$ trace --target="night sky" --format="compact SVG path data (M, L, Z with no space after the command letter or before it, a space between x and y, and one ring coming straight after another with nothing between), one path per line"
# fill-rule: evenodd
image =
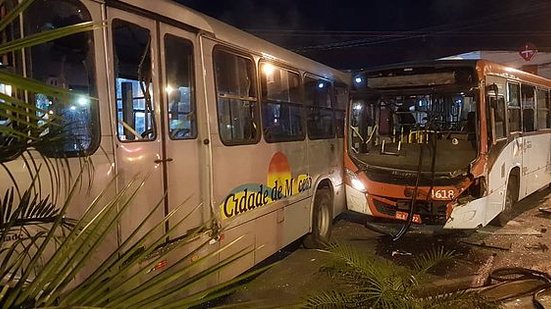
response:
M532 0L397 0L375 1L282 0L278 1L256 0L178 0L178 2L284 47L331 66L342 69L355 69L405 61L426 60L476 50L517 50L527 42L533 43L539 51L551 51L551 0Z

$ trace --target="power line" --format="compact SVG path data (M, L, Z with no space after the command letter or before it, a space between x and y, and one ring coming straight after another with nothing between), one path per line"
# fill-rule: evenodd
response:
M427 32L417 31L365 31L361 33L354 33L340 32L336 31L332 32L319 31L319 33L315 33L299 31L286 33L284 32L265 33L261 32L255 32L255 34L263 33L262 36L308 37L332 37L336 36L343 37L347 36L350 37L392 37L415 36L429 36L433 37L440 36L517 36L525 36L529 35L534 36L546 36L551 35L551 31L532 31L528 30L526 31L455 31L437 32L425 31Z
M538 15L547 14L550 7L548 4L526 5L514 12L502 12L488 15L482 18L475 19L453 24L447 24L438 26L428 27L413 31L399 31L380 33L365 31L329 31L325 33L319 30L299 30L296 36L345 36L353 34L363 38L354 40L348 40L308 46L295 49L297 51L321 50L375 45L423 37L429 37L459 35L463 32L457 30L472 28L494 23L498 20L506 18L513 20L521 17L524 18L533 17ZM494 35L504 36L507 35L513 36L534 35L540 35L539 32L512 32L503 31L501 32L494 32ZM288 29L286 30L278 30L281 34L286 33L292 33L293 30ZM470 33L472 35L477 32L474 31ZM261 31L267 29L257 29ZM484 32L480 30L480 35ZM468 34L461 34L466 36Z

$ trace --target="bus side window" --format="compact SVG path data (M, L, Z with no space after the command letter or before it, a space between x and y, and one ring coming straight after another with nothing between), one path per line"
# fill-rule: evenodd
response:
M508 95L507 99L508 115L509 133L517 132L521 132L521 117L520 94L520 88L519 84L509 83L507 85L507 95Z
M264 136L267 142L274 142L304 140L305 136L305 131L303 125L303 110L300 98L300 78L299 74L287 70L268 63L261 63L261 70L262 107Z
M256 75L252 59L219 49L215 49L214 56L215 75L217 95L217 103L219 132L222 142L226 145L230 145L253 144L258 142L260 138L260 134L258 116L258 103L256 95Z
M493 131L495 136L495 140L501 139L506 137L505 114L505 101L502 95L497 96L493 95L492 96L488 96L488 100L491 111L491 116L493 119Z
M331 107L331 90L332 86L329 81L315 79L307 76L304 80L304 84L305 102L308 106L307 131L310 139L329 139L335 137L335 120L333 111Z
M523 122L523 131L528 132L535 131L535 94L534 92L535 90L533 86L523 85L521 87L521 101Z
M44 138L50 140L36 147L44 155L55 157L90 155L99 147L100 135L98 101L90 97L97 97L97 86L95 72L94 43L92 30L61 38L26 49L27 72L29 77L51 85L71 90L72 95L65 98L48 96L42 93L31 94L31 98L37 108L38 126L47 126L44 132ZM27 37L44 31L56 29L81 22L92 20L88 11L84 5L78 1L34 1L25 13L24 33ZM50 121L58 119L61 126L49 126Z
M537 92L537 126L539 130L544 129L551 128L550 117L550 99L548 90L538 89Z
M115 59L115 82L117 117L117 134L119 139L124 142L129 141L154 140L156 136L154 118L153 92L151 58L151 38L148 30L137 25L120 20L114 20L112 24L113 40L113 51Z

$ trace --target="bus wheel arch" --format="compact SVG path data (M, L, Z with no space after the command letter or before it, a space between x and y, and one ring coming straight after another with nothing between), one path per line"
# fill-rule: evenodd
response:
M310 233L303 238L303 245L307 248L323 248L328 244L331 236L333 219L334 193L333 187L329 179L324 179L316 186L316 190L314 194L311 216L312 228Z
M509 174L506 185L506 191L504 199L504 208L492 222L496 225L501 226L506 226L507 222L511 220L515 211L515 205L518 201L520 192L520 167L514 167Z

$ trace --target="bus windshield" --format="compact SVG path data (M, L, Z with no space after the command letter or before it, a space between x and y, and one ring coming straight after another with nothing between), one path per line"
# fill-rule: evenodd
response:
M397 170L431 172L456 176L465 171L471 161L477 157L477 112L476 91L469 89L459 89L454 87L454 90L440 91L431 90L405 91L396 90L374 93L352 100L349 131L350 151L351 155L362 166L376 167Z

